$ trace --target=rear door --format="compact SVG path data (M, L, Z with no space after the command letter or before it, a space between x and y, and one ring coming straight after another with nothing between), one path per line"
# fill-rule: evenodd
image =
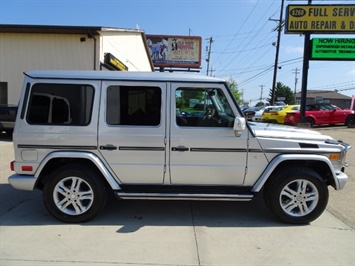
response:
M103 84L103 94L101 100L101 104L99 128L99 148L101 153L108 164L121 182L125 184L162 184L164 181L166 161L165 157L166 151L166 111L162 111L166 109L166 83L144 82L111 82L105 81Z

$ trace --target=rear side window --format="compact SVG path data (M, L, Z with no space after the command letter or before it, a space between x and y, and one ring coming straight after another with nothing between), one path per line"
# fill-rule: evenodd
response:
M94 89L91 85L71 84L61 84L39 83L33 85L29 98L29 105L26 119L29 124L46 125L61 125L84 126L90 124L93 103L94 95Z
M157 87L131 86L109 86L107 93L107 103L106 122L110 125L125 125L148 126L159 126L161 119L161 105L162 101L161 99L162 95L161 88Z

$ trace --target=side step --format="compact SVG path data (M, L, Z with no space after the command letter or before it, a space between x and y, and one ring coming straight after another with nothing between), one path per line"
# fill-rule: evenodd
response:
M201 200L224 201L249 201L253 199L254 195L252 194L206 194L184 193L146 193L128 192L116 191L115 193L118 198L123 199L130 199L153 200Z

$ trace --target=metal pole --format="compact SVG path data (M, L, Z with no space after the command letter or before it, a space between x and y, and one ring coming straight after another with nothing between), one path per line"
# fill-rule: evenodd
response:
M206 75L209 76L209 68L210 60L211 46L213 41L212 37L210 37L209 42L208 54L207 65L207 71Z
M300 116L300 123L305 123L305 111L307 95L308 72L309 66L310 43L310 33L305 33L304 44L303 64L302 73L302 80L301 95ZM308 5L311 5L312 0L308 0Z
M274 67L274 71L272 87L271 104L272 105L274 105L275 101L275 97L276 81L278 65L279 50L281 34L282 26L283 10L284 4L284 0L282 0L281 3L280 17L279 21L278 30L278 34L276 47L276 51Z

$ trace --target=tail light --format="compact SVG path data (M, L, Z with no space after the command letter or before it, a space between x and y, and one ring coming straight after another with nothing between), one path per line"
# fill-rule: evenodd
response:
M29 165L23 165L21 168L22 171L29 172L33 171L33 167ZM11 171L15 171L14 166L15 161L11 161L13 162L10 162L10 169Z

